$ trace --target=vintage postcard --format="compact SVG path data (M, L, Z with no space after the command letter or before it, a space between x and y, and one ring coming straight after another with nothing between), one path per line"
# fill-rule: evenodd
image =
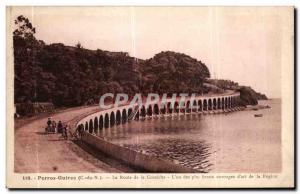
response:
M137 7L133 6L115 7L68 7L8 6L7 11L7 146L7 188L294 188L294 7Z

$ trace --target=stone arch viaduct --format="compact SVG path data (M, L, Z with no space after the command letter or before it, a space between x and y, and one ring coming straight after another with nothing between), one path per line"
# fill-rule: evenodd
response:
M166 101L139 105L135 104L126 105L103 110L92 114L82 119L77 123L76 127L80 128L89 133L94 134L100 130L124 123L134 119L134 120L145 119L143 118L162 116L167 115L172 116L178 114L205 113L214 113L229 112L233 111L238 110L238 101L240 97L240 93L236 92L231 92L231 93L215 95L210 95L198 96L194 98L187 98L183 101L184 100L175 99L177 100L167 99Z

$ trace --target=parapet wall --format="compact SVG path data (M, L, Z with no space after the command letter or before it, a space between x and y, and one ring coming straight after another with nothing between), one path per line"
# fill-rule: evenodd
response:
M91 134L87 132L84 132L82 139L84 142L94 147L104 153L112 157L122 161L128 164L145 170L151 172L159 172L187 173L197 172L198 171L177 164L148 155L129 149L109 142L97 136Z

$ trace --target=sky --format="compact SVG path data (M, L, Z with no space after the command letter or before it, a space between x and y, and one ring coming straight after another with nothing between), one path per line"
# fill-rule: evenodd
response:
M85 49L99 49L111 51L122 51L127 52L132 56L144 59L150 58L159 52L168 50L187 54L205 63L210 70L212 78L233 80L243 85L250 86L259 92L263 93L272 98L281 98L281 71L285 61L282 52L287 40L292 40L291 26L293 9L281 7L273 8L267 7L176 7L59 7L16 7L9 11L14 19L21 14L29 18L36 30L36 38L42 40L48 44L53 43L61 43L72 46L80 42Z

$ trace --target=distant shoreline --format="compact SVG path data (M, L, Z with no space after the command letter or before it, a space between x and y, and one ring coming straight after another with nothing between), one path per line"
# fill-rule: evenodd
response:
M270 105L266 105L259 104L255 105L247 105L244 110L254 110L255 111L263 109L269 109L272 107ZM269 99L267 100L263 100L261 101L275 100L273 99Z

